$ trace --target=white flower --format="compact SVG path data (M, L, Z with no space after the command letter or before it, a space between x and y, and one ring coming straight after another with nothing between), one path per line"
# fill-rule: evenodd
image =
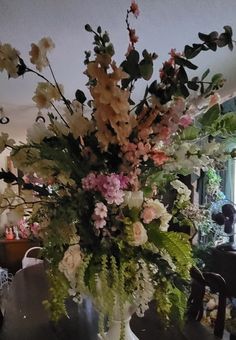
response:
M136 208L140 208L142 206L143 200L143 191L125 191L124 200L124 205L128 205L129 209Z
M191 190L189 190L187 186L179 180L175 180L170 183L174 189L178 190L177 191L182 197L181 196L182 201L189 201L190 196L191 194Z
M160 228L161 231L167 231L169 226L169 221L171 220L172 216L172 215L166 212L166 213L162 215L160 219L161 219L161 223L159 228Z
M80 248L79 243L75 245L69 246L65 253L63 258L60 262L58 267L59 269L66 277L70 282L74 282L76 273L82 261L81 251Z
M30 143L38 143L38 144L42 142L44 138L48 138L54 136L53 132L48 129L43 122L35 122L32 126L32 127L27 130L27 142Z
M137 221L138 222L133 223L132 227L133 235L133 242L132 240L131 245L135 246L139 246L147 242L148 240L148 238L146 230L141 222Z

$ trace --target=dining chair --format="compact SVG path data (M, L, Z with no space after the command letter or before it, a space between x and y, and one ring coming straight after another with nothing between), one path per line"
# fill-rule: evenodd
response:
M43 260L39 258L38 257L40 250L42 250L42 247L36 246L28 249L24 255L23 259L22 260L22 269L23 269L30 266L38 264L43 263ZM30 257L29 254L33 252L34 254L34 257ZM35 254L36 250L37 252L37 254Z
M198 339L204 340L207 339L222 339L224 331L225 320L226 300L226 285L225 281L222 276L216 273L210 272L206 272L202 273L198 268L194 267L189 271L192 279L190 295L188 301L188 308L187 317L188 321L186 324L185 332L188 333L188 338L194 340L194 336L189 337L189 331L192 335L194 332L194 327L196 327L196 333L198 332ZM204 308L204 299L206 287L208 287L215 293L219 293L219 301L217 310L216 319L214 325L213 334L210 335L210 330L203 325L199 324L203 316ZM200 330L202 332L202 336L199 335ZM203 333L203 328L205 329Z
M0 329L1 329L3 322L3 315L1 309L0 310Z

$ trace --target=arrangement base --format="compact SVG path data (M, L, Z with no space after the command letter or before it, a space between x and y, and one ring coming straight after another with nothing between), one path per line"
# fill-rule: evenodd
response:
M120 340L121 321L113 321L112 320L111 325L107 333L106 332L104 336L101 336L99 333L98 336L98 340ZM126 321L125 322L125 335L124 340L139 340L138 338L132 331L129 324L129 320L128 320Z

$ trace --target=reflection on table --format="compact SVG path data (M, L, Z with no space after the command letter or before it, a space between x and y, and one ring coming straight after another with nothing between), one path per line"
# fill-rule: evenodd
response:
M65 317L55 324L50 321L47 313L42 305L42 301L46 299L48 290L47 280L43 264L40 264L35 266L29 267L16 273L11 287L10 288L8 302L0 335L0 340L40 340L44 339L57 340L97 340L97 314L94 310L90 301L86 300L82 305L78 305L72 301L67 302L69 318ZM201 337L202 327L199 328L199 334L191 334L191 324L187 328L187 333L190 333L186 337L186 329L184 335L177 327L173 327L167 330L161 329L160 322L155 312L151 309L146 313L144 318L133 317L131 321L131 327L140 340L184 340L189 339L194 340L194 335L196 339L204 339Z

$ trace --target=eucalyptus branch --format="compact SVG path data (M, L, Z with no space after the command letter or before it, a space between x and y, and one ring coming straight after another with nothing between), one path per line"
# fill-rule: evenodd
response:
M68 101L65 97L61 91L61 90L57 81L55 75L49 62L48 61L48 65L53 78L57 89L66 106L72 115L73 113L73 111Z
M50 102L54 109L57 113L61 119L68 128L70 128L68 124L63 117L59 111L56 107L53 102Z
M149 98L150 100L152 96L151 95L143 99L137 104L129 110L129 113L136 109L142 102L146 102Z
M31 72L35 74L39 77L46 81L47 82L52 86L55 88L55 85L51 82L44 76L40 73L28 67L27 66L25 72Z

